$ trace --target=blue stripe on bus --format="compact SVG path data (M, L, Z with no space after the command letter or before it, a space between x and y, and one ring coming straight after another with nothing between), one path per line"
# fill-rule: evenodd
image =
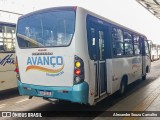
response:
M88 99L89 87L88 83L84 82L80 83L81 84L74 85L71 87L60 87L44 86L34 85L22 83L22 82L18 80L18 88L20 95L23 95L34 96L48 98L53 98L62 100L66 100L70 101L75 102L86 104L88 103ZM52 93L52 95L50 96L44 96L39 94L39 91L51 91ZM64 93L62 92L64 90L69 92Z

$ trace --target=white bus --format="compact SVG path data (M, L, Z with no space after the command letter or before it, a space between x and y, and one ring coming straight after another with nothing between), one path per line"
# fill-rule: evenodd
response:
M152 46L151 50L152 48L151 53L151 57L152 61L158 60L158 45L156 44L152 44Z
M157 45L157 49L158 59L160 59L160 45Z
M16 24L3 22L0 22L0 91L9 89L17 87L17 83L16 72L14 72L15 68L15 42Z
M152 55L152 50L153 42L150 40L148 40L149 50L150 54L150 58L152 62L152 56L151 53Z
M120 95L124 93L128 85L138 79L146 79L146 75L150 70L150 64L151 64L147 38L143 35L91 12L80 7L57 7L55 8L50 8L30 13L19 18L17 28L17 34L16 50L19 72L17 72L18 80L18 87L20 95L35 96L50 100L54 99L65 100L85 104L93 105L99 101L119 90Z

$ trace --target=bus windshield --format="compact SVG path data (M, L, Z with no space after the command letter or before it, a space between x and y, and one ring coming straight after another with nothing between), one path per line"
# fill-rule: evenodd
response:
M20 48L34 48L34 47L38 48L42 47L61 46L68 46L70 43L74 33L75 19L75 12L73 11L49 11L47 12L39 13L24 17L20 19L19 19L18 23L17 32L17 38L18 44Z

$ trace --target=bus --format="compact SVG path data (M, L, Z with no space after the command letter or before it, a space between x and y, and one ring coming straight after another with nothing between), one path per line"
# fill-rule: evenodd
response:
M18 87L17 86L17 81L16 72L14 72L15 68L15 46L16 28L16 24L12 23L2 22L0 22L0 91L9 89Z
M157 49L158 59L160 59L160 45L157 45Z
M146 79L147 72L150 72L151 65L148 41L144 35L130 29L80 7L71 7L58 7L42 9L22 16L18 19L16 37L17 35L16 50L17 60L18 64L17 68L18 88L20 95L26 95L32 98L33 96L40 97L46 100L50 100L54 99L63 100L84 104L93 105L110 95L118 91L120 95L124 94L127 88L127 86L136 80L141 79Z
M153 42L150 40L148 40L149 49L150 55L151 62L152 60L153 62L152 57L152 50Z
M152 51L151 49L152 53L151 51L151 57L152 61L158 60L158 45L156 44L152 44Z

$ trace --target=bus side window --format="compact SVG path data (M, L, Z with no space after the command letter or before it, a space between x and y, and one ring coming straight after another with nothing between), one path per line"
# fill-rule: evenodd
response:
M140 45L139 36L135 35L133 35L134 45L134 54L136 55L140 55Z
M104 50L105 52L104 48L105 50L104 45L104 32L103 31L99 31L99 47L100 57L99 55L100 59L100 60L104 60L105 59L104 56Z
M90 56L92 60L96 60L97 56L96 55L96 37L95 28L89 28L90 35L89 36L89 50Z
M17 28L13 27L5 26L1 26L0 29L0 52L4 52L8 51L6 52L10 51L14 51L15 47L15 29Z
M130 33L126 32L124 32L124 43L125 51L125 55L133 55L133 48L132 37Z
M2 31L2 27L0 27L0 52L3 51L4 51L3 43L3 39L2 35L3 35Z
M113 47L113 55L118 56L124 55L123 54L124 50L123 49L123 34L121 29L112 28L114 29L112 29L112 33Z

